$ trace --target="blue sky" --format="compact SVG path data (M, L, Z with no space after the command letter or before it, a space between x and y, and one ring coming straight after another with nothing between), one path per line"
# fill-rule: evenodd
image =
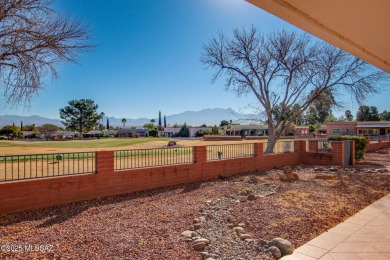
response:
M54 81L48 80L45 88L32 101L29 109L22 106L15 108L0 102L0 115L10 114L23 115L37 115L53 118L59 118L58 110L66 105L69 100L84 98L89 98L99 105L99 112L103 112L108 116L132 118L146 117L156 118L160 109L163 114L169 115L190 110L196 111L205 108L231 108L243 112L254 112L246 108L248 104L257 104L252 97L236 97L234 93L224 91L224 80L220 79L215 84L211 84L212 70L206 70L200 62L202 44L220 32L230 34L233 29L256 26L266 33L281 29L301 31L295 27L243 0L119 0L114 1L104 0L55 0L52 7L59 12L78 18L89 25L95 47L92 52L80 54L79 64L64 64L59 67L59 79ZM380 94L370 98L367 104L376 105L380 111L390 108L386 100L390 95L390 87ZM357 103L352 103L347 94L344 99L347 104L346 108L355 113L358 107Z

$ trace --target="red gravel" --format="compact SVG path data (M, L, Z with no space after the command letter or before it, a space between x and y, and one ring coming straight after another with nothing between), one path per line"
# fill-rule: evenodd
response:
M12 214L0 215L0 258L12 257L21 259L39 257L53 258L94 259L121 258L132 259L200 259L199 254L191 249L180 236L181 232L188 229L194 218L199 216L199 210L206 200L212 200L240 192L245 186L248 176L240 176L227 181L216 181L178 186L126 195L68 204L53 207L46 209ZM294 183L279 182L273 170L265 176L257 176L259 180L280 185L278 192L271 196L240 204L233 212L236 218L246 223L246 230L256 238L269 239L280 237L288 239L297 247L348 217L386 194L390 193L390 173L358 173L350 171L338 175L332 180L322 180L314 179L312 169L304 169L299 172L301 180ZM53 245L53 252L25 252L23 246L49 245ZM22 246L21 252L7 252L7 245ZM390 155L383 155L381 161L375 161L376 166L383 161L390 162ZM367 155L365 165L369 164L372 155Z

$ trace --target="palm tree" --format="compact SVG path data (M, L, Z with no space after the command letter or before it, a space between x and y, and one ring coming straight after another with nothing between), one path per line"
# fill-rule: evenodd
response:
M123 129L125 129L125 125L127 121L126 118L122 118L121 122L123 123Z
M103 120L105 113L103 112L100 113L101 123L101 130L105 129L104 128L103 124Z

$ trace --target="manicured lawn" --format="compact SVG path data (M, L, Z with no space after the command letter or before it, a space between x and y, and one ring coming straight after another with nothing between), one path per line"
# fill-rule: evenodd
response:
M60 141L0 141L0 147L34 147L57 148L113 148L127 146L137 144L150 142L157 141L170 141L166 138L154 138L110 138L90 140L82 140Z

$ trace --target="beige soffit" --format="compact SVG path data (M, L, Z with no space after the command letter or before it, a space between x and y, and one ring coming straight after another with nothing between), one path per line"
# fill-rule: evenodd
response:
M390 73L390 0L245 0L284 20L360 58L368 62L385 71Z

